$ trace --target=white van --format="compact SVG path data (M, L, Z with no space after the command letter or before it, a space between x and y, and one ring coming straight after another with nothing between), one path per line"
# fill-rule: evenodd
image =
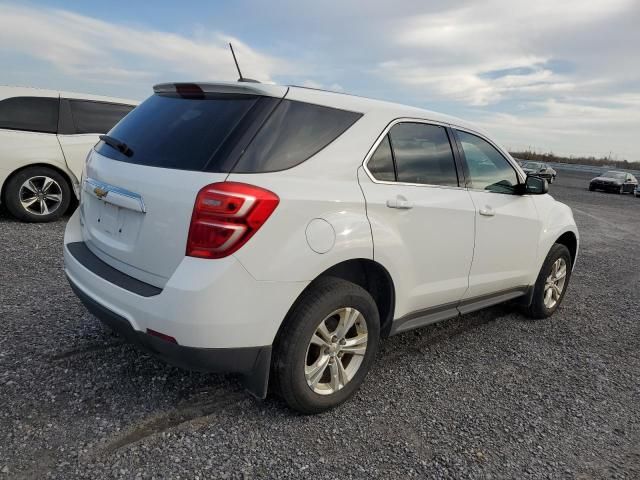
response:
M71 203L73 192L77 192L84 161L91 148L99 139L99 135L107 132L137 105L137 101L82 94L21 87L0 86L0 201L14 217L24 221L37 222L51 221L63 215Z

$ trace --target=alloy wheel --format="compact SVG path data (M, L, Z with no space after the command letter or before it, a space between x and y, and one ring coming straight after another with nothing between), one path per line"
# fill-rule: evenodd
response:
M546 308L551 309L557 305L565 287L567 271L567 264L564 258L558 258L553 264L550 273L545 282L544 295L544 303Z
M320 322L311 338L307 348L305 368L305 376L308 386L316 393L323 395L330 395L340 390L352 380L358 371L364 359L368 341L368 330L364 316L355 308L346 307L334 311Z
M62 189L56 180L50 177L42 175L43 176L35 176L28 179L22 184L19 190L19 199L22 206L25 210L32 214L40 216L48 215L56 211L62 203Z

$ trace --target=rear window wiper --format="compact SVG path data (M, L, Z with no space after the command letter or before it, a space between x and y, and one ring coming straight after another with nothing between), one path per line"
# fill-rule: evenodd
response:
M127 145L127 144L115 138L108 135L100 135L99 139L106 144L119 151L126 156L130 157L133 155L133 151Z

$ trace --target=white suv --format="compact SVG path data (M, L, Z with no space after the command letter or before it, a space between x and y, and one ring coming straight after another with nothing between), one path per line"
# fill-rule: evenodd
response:
M372 364L381 338L513 299L535 318L550 316L562 301L578 251L578 232L570 208L549 196L545 179L526 176L507 152L466 122L433 112L375 100L305 88L243 83L201 84L163 84L98 143L86 161L80 207L68 222L64 243L65 271L72 287L91 312L129 340L173 364L192 369L241 373L250 392L264 398L270 382L292 408L311 414L336 406L354 394Z
M31 88L0 86L0 200L14 217L25 221L42 222L54 220L64 214L71 202L88 152L99 140L98 135L106 133L138 103L136 101Z

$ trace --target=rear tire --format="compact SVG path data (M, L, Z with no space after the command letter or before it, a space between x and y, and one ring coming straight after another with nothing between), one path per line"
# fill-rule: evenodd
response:
M527 309L527 313L531 318L538 319L546 318L550 316L557 310L563 299L571 277L572 261L568 248L564 245L556 243L551 248L543 264L535 284L531 303Z
M7 209L12 216L19 220L27 222L47 222L60 218L67 210L71 200L71 189L66 178L53 168L35 166L26 168L13 175L8 182L4 196Z
M378 310L373 298L366 290L350 282L332 277L326 277L318 280L296 303L285 320L274 346L274 360L272 366L272 379L277 392L292 409L305 414L314 414L336 407L351 397L361 385L375 357L379 342L380 331Z
M588 189L592 192L596 190L595 189L594 187L590 185Z

